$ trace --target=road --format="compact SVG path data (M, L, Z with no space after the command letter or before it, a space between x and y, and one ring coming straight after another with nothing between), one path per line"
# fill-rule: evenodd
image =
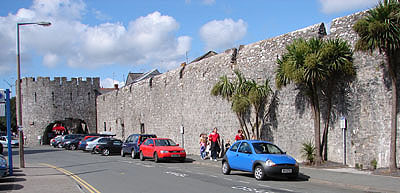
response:
M69 151L46 146L37 148L26 148L25 153L25 159L27 163L44 164L52 166L61 172L69 174L88 183L81 185L85 192L101 192L105 193L109 192L160 193L197 193L230 192L237 193L252 192L256 193L289 192L305 192L309 193L316 192L363 192L359 190L353 190L347 187L342 187L324 183L319 183L312 180L312 176L300 169L301 175L298 180L293 181L282 179L259 181L255 180L251 174L233 171L231 175L223 175L218 167L214 164L208 164L204 161L197 161L189 159L184 163L171 162L159 163L155 163L151 160L141 161L137 159L132 159L128 156L122 157L118 155L108 156L94 155L86 152L78 151ZM85 186L94 188L90 190L86 190ZM16 156L14 160L19 161Z

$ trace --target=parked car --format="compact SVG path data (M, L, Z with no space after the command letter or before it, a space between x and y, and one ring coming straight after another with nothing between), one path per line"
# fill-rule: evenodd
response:
M66 141L64 144L64 148L67 149L72 150L76 150L78 146L80 141L84 138L83 134L82 136L77 136L79 137Z
M0 176L2 177L7 176L8 171L8 167L6 158L2 155L0 155Z
M231 146L226 153L222 161L222 173L226 175L230 174L231 170L237 170L249 172L252 172L257 180L262 180L267 177L275 177L280 176L287 177L290 179L297 179L299 171L299 167L297 161L292 157L288 155L275 145L267 141L251 140L242 140L238 141Z
M78 147L77 149L80 150L85 150L87 145L87 142L90 142L100 137L96 136L91 136L93 137L86 138L86 137L79 142Z
M123 158L126 154L130 154L132 158L133 159L138 157L139 155L139 148L140 146L146 139L151 138L157 138L157 136L153 134L131 134L126 140L123 144L122 147L121 151L121 155Z
M57 136L51 139L50 141L50 145L54 147L54 148L58 147L58 146L61 141L63 136L61 135L57 135Z
M0 143L0 144L0 154L3 154L3 150L4 152L3 147L2 143Z
M0 136L0 142L3 146L4 147L8 147L8 140L7 136ZM14 137L12 137L11 144L12 147L16 147L19 146L19 140Z
M181 162L184 162L186 158L186 153L184 149L178 146L173 140L166 138L147 138L140 147L140 160L143 161L147 158L153 158L155 162L159 162L161 160L170 160L172 159L177 160Z
M95 152L99 152L103 155L106 156L117 153L120 153L122 146L123 142L121 140L117 139L112 139L103 144L99 144L95 146Z
M80 138L85 135L81 134L67 134L69 135L64 135L61 140L61 141L58 146L59 147L65 148L66 142L70 141L77 138Z
M85 149L87 151L89 151L93 153L99 153L95 151L95 149L96 145L100 144L104 144L111 140L111 139L115 139L114 138L106 137L99 137L92 141L88 142L87 141L87 145Z

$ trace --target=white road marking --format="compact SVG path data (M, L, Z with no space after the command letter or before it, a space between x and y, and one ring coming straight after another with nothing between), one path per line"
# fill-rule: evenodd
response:
M251 182L243 181L239 181L237 182L249 184Z
M185 177L188 175L186 174L180 173L169 171L168 171L164 173L172 175L179 177Z
M222 178L229 181L233 181L233 179L227 178Z

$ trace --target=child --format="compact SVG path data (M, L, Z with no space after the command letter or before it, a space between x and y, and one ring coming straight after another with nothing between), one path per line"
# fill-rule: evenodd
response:
M206 140L205 134L201 134L200 137L200 155L202 160L204 160L206 156L207 138Z

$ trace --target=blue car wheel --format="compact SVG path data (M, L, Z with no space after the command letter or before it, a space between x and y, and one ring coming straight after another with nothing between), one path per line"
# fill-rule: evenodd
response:
M224 161L222 165L222 173L226 175L229 175L231 171L231 169L228 162L226 161Z
M263 180L265 178L265 174L264 169L262 166L259 165L255 167L254 172L254 176L256 179L257 180Z

